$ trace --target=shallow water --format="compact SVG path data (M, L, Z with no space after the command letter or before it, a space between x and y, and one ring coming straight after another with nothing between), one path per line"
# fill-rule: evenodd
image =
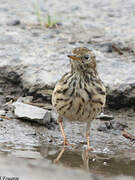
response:
M62 142L63 141L58 127L54 130L49 130L42 126L40 126L34 123L13 119L15 120L6 120L0 121L0 129L1 127L0 136L0 154L3 153L9 156L15 157L19 157L24 159L34 159L38 161L40 159L44 159L48 160L52 163L66 167L70 167L73 169L82 169L85 171L107 177L112 177L118 175L126 175L135 177L135 144L129 140L122 136L121 131L117 130L109 130L105 132L101 132L97 130L98 128L103 122L96 120L92 123L90 141L91 139L91 145L93 149L90 153L86 151L86 141L84 136L85 132L85 125L79 122L72 123L67 121L64 124L65 132L69 141L73 145L63 149ZM134 118L129 111L130 116L128 116L128 111L125 114L126 119L128 119L128 127L127 131L133 134L135 125ZM115 120L120 120L121 116L123 117L122 113L119 112L114 114ZM122 118L120 122L123 122Z
M135 170L134 172L135 166L135 150L131 151L126 150L125 152L119 152L115 154L101 153L93 152L89 152L89 153L86 151L73 150L65 149L63 152L63 148L59 148L59 151L57 147L45 147L44 145L44 150L49 149L48 151L48 155L46 155L46 158L52 160L53 163L60 164L66 167L69 167L83 169L92 173L107 176L126 175L135 176ZM62 151L63 153L60 159L58 161L57 158L58 156ZM44 156L43 150L42 152L42 156ZM128 157L127 155L128 153Z

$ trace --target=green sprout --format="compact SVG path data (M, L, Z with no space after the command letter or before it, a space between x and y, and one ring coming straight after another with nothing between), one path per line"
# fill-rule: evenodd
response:
M55 16L50 16L48 13L46 19L46 23L44 23L42 13L37 1L35 3L35 10L38 22L39 22L40 26L45 26L49 28L52 28L57 26L58 22L59 21L57 21Z
M51 27L56 27L58 22L57 23L56 18L49 15L47 15L47 20L46 27L53 28Z
M42 15L41 10L37 2L36 0L35 7L37 19L40 25L43 26L44 25Z

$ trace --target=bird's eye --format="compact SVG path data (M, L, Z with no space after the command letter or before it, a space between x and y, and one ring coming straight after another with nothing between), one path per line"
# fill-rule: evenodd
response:
M90 56L86 55L85 54L84 59L88 60L90 58L88 57Z

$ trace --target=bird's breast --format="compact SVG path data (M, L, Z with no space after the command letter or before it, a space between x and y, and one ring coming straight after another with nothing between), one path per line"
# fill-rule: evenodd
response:
M85 78L75 77L70 77L67 81L67 79L64 80L68 83L65 84L61 82L56 85L53 95L52 100L53 104L57 111L61 116L66 118L70 120L78 120L85 121L88 119L94 119L101 111L101 110L105 103L105 91L104 87L101 83L97 81L95 84L91 82L90 83L91 79L90 77Z

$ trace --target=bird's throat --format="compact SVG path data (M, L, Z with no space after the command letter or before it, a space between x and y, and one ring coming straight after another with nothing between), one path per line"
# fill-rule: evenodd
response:
M80 74L78 75L82 76L80 75L85 76L83 75L88 73L89 74L97 74L97 71L96 64L79 64L77 65L71 64L71 73Z

